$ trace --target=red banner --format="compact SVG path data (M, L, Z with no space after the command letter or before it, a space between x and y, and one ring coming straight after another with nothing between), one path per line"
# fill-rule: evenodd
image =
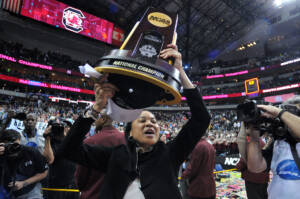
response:
M64 29L102 41L107 43L112 44L113 23L106 20L92 15L75 8L54 0L24 0L22 6L21 15L55 26L55 27Z

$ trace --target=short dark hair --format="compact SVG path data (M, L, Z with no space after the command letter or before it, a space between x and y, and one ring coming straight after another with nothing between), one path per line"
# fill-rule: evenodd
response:
M14 141L22 139L21 138L21 137L20 133L15 130L11 129L7 129L9 130L4 130L0 132L0 141L10 142L14 142Z

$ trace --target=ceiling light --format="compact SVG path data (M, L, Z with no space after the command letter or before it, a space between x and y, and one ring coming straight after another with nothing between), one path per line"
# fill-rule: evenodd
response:
M293 0L274 0L274 5L280 8L281 8L283 4L288 2Z
M274 3L275 6L280 7L281 7L284 1L285 0L275 0Z

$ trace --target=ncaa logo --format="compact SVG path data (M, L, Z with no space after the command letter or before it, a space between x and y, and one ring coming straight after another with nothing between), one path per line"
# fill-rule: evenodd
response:
M66 29L71 31L77 33L83 30L83 21L82 19L86 18L85 17L81 11L77 9L71 7L67 7L69 8L64 9L63 13L62 22Z
M279 163L276 169L276 171L280 178L287 180L300 180L300 172L297 166L295 161L293 160L291 160L287 159L289 160L284 160Z

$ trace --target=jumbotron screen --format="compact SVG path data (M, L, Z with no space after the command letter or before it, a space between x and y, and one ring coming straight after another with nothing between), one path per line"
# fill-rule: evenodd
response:
M113 23L110 22L87 13L80 10L59 2L54 0L24 0L22 6L21 15L55 26L55 27L64 29L83 35L105 42L111 44L112 42Z

